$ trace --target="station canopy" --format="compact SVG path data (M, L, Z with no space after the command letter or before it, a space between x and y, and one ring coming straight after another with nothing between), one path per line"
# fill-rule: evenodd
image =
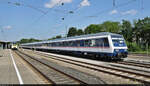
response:
M11 43L7 41L1 41L0 39L0 43Z

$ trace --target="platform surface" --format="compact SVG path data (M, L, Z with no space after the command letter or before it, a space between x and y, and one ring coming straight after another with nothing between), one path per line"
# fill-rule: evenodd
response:
M28 65L19 57L13 52L12 51L8 49L3 49L5 50L0 50L0 84L45 84L45 81L39 77L39 75L30 68L29 65ZM15 68L14 64L16 64L16 68ZM18 71L18 73L16 70L17 67ZM14 58L14 63L13 61Z

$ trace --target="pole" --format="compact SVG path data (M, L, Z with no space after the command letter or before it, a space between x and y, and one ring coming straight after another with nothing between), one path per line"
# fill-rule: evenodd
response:
M67 33L68 30L67 29L67 24L66 27L66 38L67 36L68 31Z
M116 4L115 0L113 0L113 6L114 8Z
M141 9L143 10L144 9L143 0L141 0Z
M148 42L147 44L147 57L148 55Z

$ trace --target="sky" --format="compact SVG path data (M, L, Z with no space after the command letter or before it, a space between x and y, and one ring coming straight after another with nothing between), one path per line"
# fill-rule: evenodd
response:
M87 27L88 25L93 24L100 24L106 21L116 21L121 22L122 20L123 19L131 21L138 19L141 19L150 15L150 9L149 11L150 5L149 6L150 0L0 0L0 40L3 41L17 41L23 38L31 38L42 39L46 39L59 35L65 36L67 32L69 27L76 27L79 29L83 29Z

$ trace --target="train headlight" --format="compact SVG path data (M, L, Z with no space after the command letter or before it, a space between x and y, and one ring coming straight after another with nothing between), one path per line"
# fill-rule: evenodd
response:
M128 49L123 50L126 52L127 50Z
M115 49L116 52L119 52L119 49Z

